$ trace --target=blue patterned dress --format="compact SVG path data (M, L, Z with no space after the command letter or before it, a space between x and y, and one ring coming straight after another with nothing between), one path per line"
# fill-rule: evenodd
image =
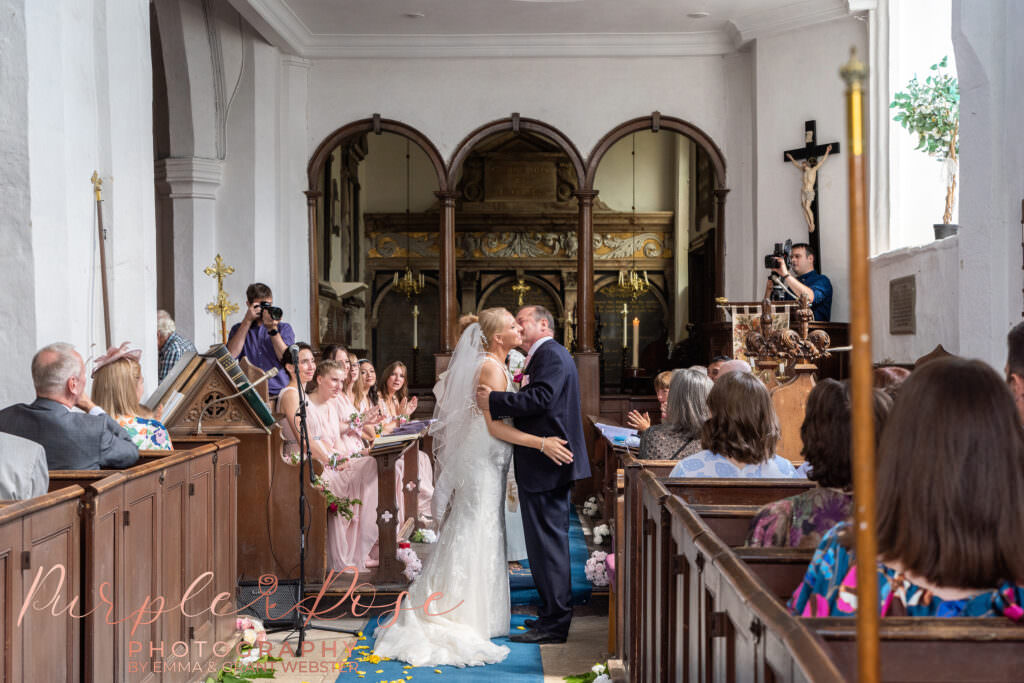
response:
M671 477L739 478L800 478L792 464L777 454L762 463L745 465L740 468L723 456L706 449L679 461L670 473Z
M891 568L878 562L879 608L881 616L974 617L1005 616L1016 622L1024 621L1024 587L1004 581L995 590L983 591L970 597L956 600L943 600L929 590L911 582ZM824 536L814 555L803 580L788 603L789 611L795 615L809 617L840 616L852 616L856 613L858 601L855 558L853 552L845 547L842 539L853 529L848 522L835 527Z

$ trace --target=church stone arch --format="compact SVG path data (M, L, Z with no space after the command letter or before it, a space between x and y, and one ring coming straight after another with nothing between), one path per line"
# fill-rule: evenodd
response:
M350 137L364 133L380 134L386 132L404 137L420 147L430 161L436 173L439 192L446 192L448 188L448 176L444 162L436 147L426 136L416 129L404 123L374 115L373 117L349 123L337 129L325 138L316 149L310 159L307 170L308 186L311 192L319 191L319 178L328 155L336 147Z
M317 213L317 201L321 194L320 177L328 157L337 146L356 136L369 133L380 134L387 132L407 139L419 147L428 158L435 173L439 196L447 193L447 175L444 161L434 144L418 130L402 122L383 118L376 114L371 117L346 124L325 137L311 156L307 168L308 189L306 193L308 210L309 260L310 325L311 337L317 344L321 338L319 320L319 283L318 264L320 256L317 235L318 218Z
M577 187L582 187L585 175L585 168L582 157L576 147L569 138L556 128L539 120L528 118L521 118L517 113L508 118L497 120L479 127L462 140L456 148L448 167L448 187L455 189L464 162L477 144L496 134L509 131L515 132L526 131L547 137L559 147L568 157L576 174Z
M682 119L662 115L656 111L649 116L635 118L616 126L598 141L587 160L584 181L581 185L581 192L593 192L597 170L604 156L616 142L634 133L642 131L672 131L690 139L707 154L714 169L715 181L714 193L717 222L714 239L714 259L715 267L713 292L715 297L724 296L725 246L725 201L729 190L726 183L726 165L724 155L711 137L698 127Z

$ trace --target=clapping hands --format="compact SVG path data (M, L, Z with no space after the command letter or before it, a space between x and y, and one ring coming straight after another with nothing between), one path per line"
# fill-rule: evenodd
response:
M651 419L648 412L640 413L636 410L631 410L626 417L626 424L631 428L635 429L640 433L646 431L651 425Z

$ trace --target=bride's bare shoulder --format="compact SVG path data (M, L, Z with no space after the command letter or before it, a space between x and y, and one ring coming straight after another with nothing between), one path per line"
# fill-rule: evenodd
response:
M485 362L481 365L479 378L481 383L489 387L493 390L504 390L506 386L506 378L503 366L496 362Z

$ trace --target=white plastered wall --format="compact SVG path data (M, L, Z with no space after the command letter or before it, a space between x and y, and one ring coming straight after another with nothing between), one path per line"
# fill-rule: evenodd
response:
M732 188L749 172L750 63L748 53L721 56L636 58L553 58L316 60L311 68L307 157L332 130L378 113L416 128L435 144L443 158L450 160L459 142L480 125L518 113L522 116L541 120L563 132L586 157L604 134L625 121L660 111L663 115L677 117L698 126L718 144L727 163L727 185ZM737 297L753 284L748 274L755 251L748 240L733 235L749 229L752 213L743 191L733 191L727 199L727 295Z
M818 201L822 272L831 279L834 290L831 319L836 322L849 320L848 207L848 181L844 85L838 70L849 58L850 47L855 46L860 56L867 52L867 28L864 22L855 18L846 18L758 40L753 48L755 55L755 145L756 227L753 239L757 257L749 266L757 288L745 294L743 298L758 300L763 295L766 278L762 255L771 253L774 243L791 238L795 242L807 242L808 232L800 204L801 172L783 159L784 150L803 147L804 121L816 120L818 144L840 141L840 154L830 156L818 172Z
M25 171L30 195L31 253L22 252L30 265L17 270L35 293L18 301L10 323L30 341L19 343L9 365L15 376L0 403L32 400L29 364L34 349L56 341L72 342L86 358L105 352L94 197L89 179L95 169L103 179L112 342L129 340L143 349L144 376L149 386L155 386L157 354L156 336L155 255L149 31L149 3L139 0L66 0L56 3L24 2L27 91L27 116L21 123L27 133L28 163Z

